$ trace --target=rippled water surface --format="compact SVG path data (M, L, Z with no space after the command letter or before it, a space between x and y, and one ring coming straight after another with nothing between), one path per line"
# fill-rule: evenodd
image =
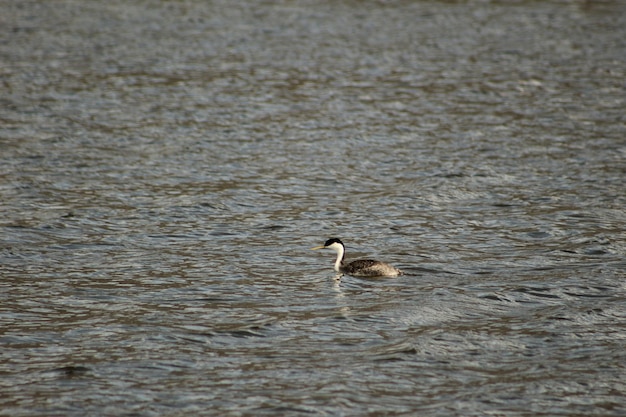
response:
M415 415L620 416L626 415L626 192L626 7L622 1L341 2L113 1L104 2L8 0L0 8L0 414L14 416L342 415L349 416ZM385 259L407 273L394 279L334 278L333 253L309 251L330 237L342 237L351 257L368 256Z

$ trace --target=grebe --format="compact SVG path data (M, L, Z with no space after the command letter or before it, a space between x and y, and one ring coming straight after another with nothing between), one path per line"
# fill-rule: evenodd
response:
M358 277L394 277L402 275L402 271L386 263L380 261L368 259L356 260L348 263L344 263L345 246L340 239L335 238L331 238L324 243L324 245L312 248L312 250L325 249L332 249L337 253L337 257L334 266L335 271Z

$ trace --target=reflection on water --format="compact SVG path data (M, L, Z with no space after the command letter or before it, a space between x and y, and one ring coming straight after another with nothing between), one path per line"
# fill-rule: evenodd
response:
M1 410L10 415L163 414L276 415L320 414L337 415L624 415L624 312L626 143L624 139L624 6L618 2L452 4L447 2L239 5L217 2L176 2L84 4L10 1L4 5L0 73L4 90L0 112L0 277ZM315 256L307 248L332 236L344 237L350 254L385 259L408 274L378 281L334 276L331 258Z

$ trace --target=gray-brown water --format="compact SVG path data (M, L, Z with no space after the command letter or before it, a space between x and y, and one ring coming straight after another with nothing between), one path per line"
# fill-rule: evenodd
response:
M412 2L401 1L273 2L184 1L100 2L11 0L0 2L0 414L14 416L340 415L351 416L412 415L626 416L626 111L626 5L620 1ZM333 253L309 251L330 237L342 237L350 255L382 258L408 274L388 280L333 279Z

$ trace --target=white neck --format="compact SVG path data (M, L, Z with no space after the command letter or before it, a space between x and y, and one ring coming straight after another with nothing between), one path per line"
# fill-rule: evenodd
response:
M328 248L333 250L337 253L337 257L334 265L334 269L336 272L340 272L340 268L343 260L345 250L343 245L336 243L331 244L333 245L328 246Z

